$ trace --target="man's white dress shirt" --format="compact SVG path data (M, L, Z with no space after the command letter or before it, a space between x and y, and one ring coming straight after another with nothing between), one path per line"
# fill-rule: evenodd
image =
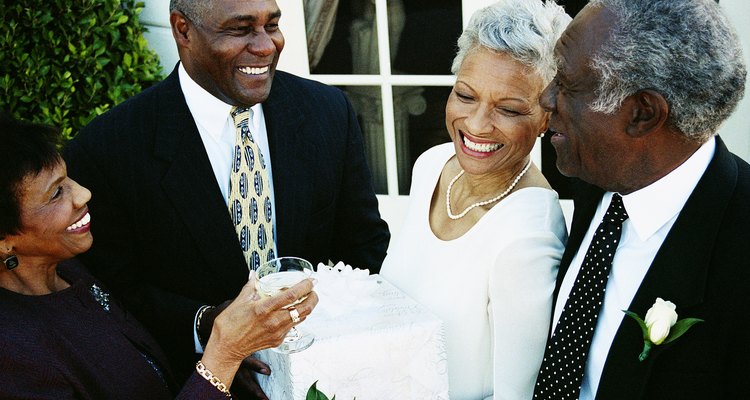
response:
M233 150L235 143L236 129L231 113L232 106L218 99L200 86L189 76L181 62L178 68L180 84L189 109L195 121L210 162L220 190L227 205L229 196L229 187ZM271 161L267 132L261 103L251 106L253 119L249 122L253 138L258 145L263 155L269 179L268 184L272 208L272 220L275 246L278 254L278 243L276 239L276 218ZM194 328L194 338L196 353L202 353L203 349L199 342L197 334ZM231 217L227 207L227 218Z

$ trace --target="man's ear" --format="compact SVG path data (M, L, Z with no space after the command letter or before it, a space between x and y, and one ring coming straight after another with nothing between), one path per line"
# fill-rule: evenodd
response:
M645 89L637 92L631 96L632 114L626 130L627 134L632 137L642 137L661 128L666 125L669 113L669 105L661 93L650 89Z
M192 26L190 22L184 14L177 10L175 10L170 13L170 21L172 33L178 47L185 47L188 45L189 41L188 33Z

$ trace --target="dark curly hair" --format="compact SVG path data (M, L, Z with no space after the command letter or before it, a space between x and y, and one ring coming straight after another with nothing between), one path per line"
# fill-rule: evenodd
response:
M0 240L8 235L19 233L20 226L20 214L19 193L25 178L35 176L44 170L53 168L63 161L58 150L60 135L58 129L50 126L18 120L0 111Z

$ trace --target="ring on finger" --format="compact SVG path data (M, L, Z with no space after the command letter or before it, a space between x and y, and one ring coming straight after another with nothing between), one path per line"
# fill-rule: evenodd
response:
M299 323L301 320L298 310L294 308L291 308L289 311L290 316L293 323Z

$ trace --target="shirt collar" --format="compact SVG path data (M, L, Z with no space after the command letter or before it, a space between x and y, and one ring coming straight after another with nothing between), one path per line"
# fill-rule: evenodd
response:
M715 149L715 141L713 137L705 143L686 161L668 174L650 185L622 197L624 205L629 217L630 223L638 236L642 240L646 240L680 212L692 192L705 171L713 156ZM606 194L611 198L611 193Z
M180 63L178 70L182 90L189 109L197 125L205 131L216 138L219 138L228 120L215 118L218 115L224 115L229 116L232 106L218 99L204 89L189 76L182 63Z
M202 87L191 78L181 62L178 68L180 83L188 107L198 127L218 139L221 135L227 123L233 124L230 113L233 106L218 99ZM259 125L260 120L263 116L262 105L259 103L251 107L253 111L250 123L251 131L256 132ZM220 119L215 117L218 115L226 115L227 119Z

